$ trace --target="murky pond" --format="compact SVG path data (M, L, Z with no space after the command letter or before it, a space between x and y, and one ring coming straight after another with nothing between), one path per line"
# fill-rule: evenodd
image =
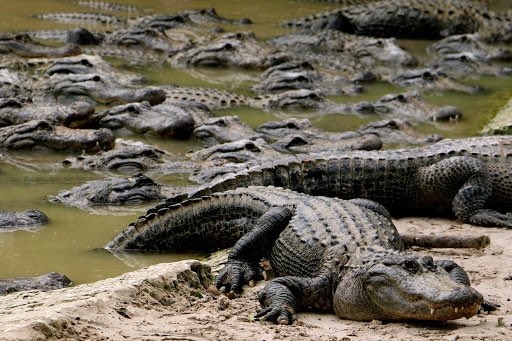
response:
M128 215L119 215L114 211L106 215L92 214L77 209L49 203L48 196L56 194L60 190L79 185L88 180L101 178L100 173L63 169L39 170L32 165L60 162L67 154L36 152L15 153L7 151L0 151L0 210L13 210L37 209L46 213L51 219L51 223L41 229L0 233L0 277L32 276L51 271L61 272L71 278L75 284L94 281L120 274L129 270L160 262L167 262L185 258L199 258L205 256L200 254L135 254L128 263L101 249L113 237L147 208L136 208ZM253 30L259 38L267 38L287 31L277 24L284 19L298 17L335 6L321 2L286 0L260 1L236 0L199 1L187 0L116 1L116 2L138 6L142 11L168 13L191 8L215 7L220 14L232 18L247 17L254 21L254 25L242 28ZM422 131L440 133L447 137L476 135L482 127L512 95L512 79L490 77L467 81L484 86L488 91L477 95L449 94L426 94L429 101L437 104L458 106L465 114L463 119L455 123L424 124L419 127ZM152 69L133 70L146 76L155 84L175 84L185 86L214 87L247 94L247 87L256 80L257 74L238 70L225 70L197 69L189 72L168 67L156 67ZM70 27L62 24L33 19L33 14L51 12L88 11L69 0L52 0L22 1L0 0L0 31L48 29ZM354 117L343 115L330 115L316 116L306 112L264 112L259 110L245 108L219 111L218 115L238 115L253 128L270 119L294 116L309 117L317 126L327 130L338 131L354 129L363 123L378 119L376 116ZM195 142L172 141L149 136L131 135L127 138L136 139L180 153L199 147ZM387 93L400 90L387 84L379 84L371 87L367 93L356 97L339 97L334 100L351 102L378 98ZM421 59L427 42L406 41L402 45ZM27 167L14 166L9 161L15 155L27 159ZM502 0L495 3L498 8L507 8L510 0ZM111 61L119 67L128 68L120 61ZM156 180L173 183L173 179L161 178ZM232 30L241 28L225 27Z

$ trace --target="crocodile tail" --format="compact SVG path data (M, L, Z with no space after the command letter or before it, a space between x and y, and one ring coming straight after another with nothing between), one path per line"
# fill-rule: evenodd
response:
M147 251L211 251L232 246L240 237L252 229L253 223L273 205L268 203L254 195L247 193L226 192L183 201L177 204L162 204L153 209L126 228L113 239L105 248L114 251L128 250Z

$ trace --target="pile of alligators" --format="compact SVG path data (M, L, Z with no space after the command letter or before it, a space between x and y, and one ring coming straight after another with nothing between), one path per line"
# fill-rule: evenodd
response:
M256 315L285 325L294 322L296 310L309 308L334 312L341 318L360 320L428 320L443 321L473 316L479 309L490 310L498 308L470 286L468 274L454 262L409 254L390 217L412 215L451 216L464 223L512 228L512 158L512 136L487 136L448 140L437 134L426 134L414 129L417 123L464 120L463 112L454 106L436 106L423 98L422 91L480 93L483 87L464 83L464 76L510 77L512 69L502 62L512 61L512 13L493 11L480 2L460 0L385 0L360 2L340 1L337 9L282 23L290 32L263 41L250 31L252 20L225 18L212 9L150 14L137 7L104 2L80 1L75 4L89 8L90 12L33 14L36 18L72 24L75 28L56 30L7 32L0 34L0 147L10 156L4 160L24 167L15 150L41 148L71 153L55 166L96 171L105 177L56 194L48 200L94 212L107 206L135 205L154 201L156 206L113 238L105 247L112 252L143 251L214 250L233 246L226 265L215 280L222 292L240 293L243 285L262 278L261 259L267 258L276 276L258 294L263 309ZM117 68L106 60L113 57L135 66L167 65L190 72L197 68L220 68L257 73L259 78L242 94L218 89L149 84L143 76ZM241 111L251 108L264 111L310 112L316 115L335 114L377 118L355 130L333 133L316 128L307 118L288 117L278 121L269 121L254 129L235 116L222 116L218 110L230 108ZM43 277L5 279L0 285L5 293L35 288L47 290L71 284L67 277L53 273ZM135 134L152 134L165 139L194 140L205 147L180 156L158 147L131 140ZM47 223L49 218L38 210L0 213L0 227L9 230ZM355 97L375 82L387 82L402 89L402 93L388 94L374 101L335 102L330 96L343 94ZM427 48L430 59L422 62L400 47L396 38L437 40ZM151 178L171 174L188 174L196 186L184 188L161 184Z

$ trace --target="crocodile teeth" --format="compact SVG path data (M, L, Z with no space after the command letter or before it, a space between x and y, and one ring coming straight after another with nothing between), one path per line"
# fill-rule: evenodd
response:
M455 313L457 313L459 308L457 307L454 308Z
M433 308L430 309L431 315L435 314L434 313L435 309Z

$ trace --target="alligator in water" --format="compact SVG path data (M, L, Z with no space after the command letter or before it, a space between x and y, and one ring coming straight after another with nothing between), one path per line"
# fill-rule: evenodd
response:
M0 211L0 230L9 230L43 225L48 224L49 218L42 212L35 210L28 210L22 212Z
M347 199L362 197L382 203L394 216L415 215L453 215L461 221L477 225L512 227L512 216L500 212L511 211L512 196L511 185L512 138L508 136L492 136L440 141L423 147L381 151L360 151L332 154L302 155L286 158L255 166L239 172L228 175L190 192L167 200L171 203L233 188L255 185L275 185L314 195L322 195Z
M60 289L71 285L72 284L71 280L64 275L54 272L50 272L43 275L35 277L0 278L0 295L4 295L21 291L34 290L46 291L51 290Z
M65 205L95 212L103 212L100 210L106 207L117 208L124 206L131 212L135 206L150 202L161 201L173 193L170 187L163 186L155 182L151 179L139 173L132 177L124 178L116 177L100 180L92 180L70 190L65 190L61 191L56 195L49 198L49 201L55 203L61 203Z
M262 257L267 257L277 277L268 283L258 296L263 309L255 316L290 325L295 319L295 310L312 308L316 310L334 312L341 318L367 321L376 320L427 320L442 321L474 316L483 301L482 295L470 286L469 279L464 270L452 261L446 260L435 261L429 256L412 255L404 252L404 245L385 209L377 203L360 199L351 202L335 198L317 197L273 187L250 187L185 201L175 205L164 205L151 210L117 236L105 247L113 252L123 250L147 250L158 251L196 248L211 249L230 246L236 242L228 258L228 263L217 277L216 286L223 291L240 292L244 283L252 284L261 276L258 263Z
M368 4L359 4L309 16L287 22L287 26L313 30L330 29L361 35L384 37L427 39L437 39L451 35L458 34L479 32L486 40L496 42L508 42L512 37L512 20L508 14L492 11L482 6L462 0L383 0Z
M96 130L82 129L72 129L62 126L54 126L51 122L43 120L33 120L25 123L0 128L0 147L11 149L47 149L65 151L73 151L95 153L101 150L108 150L113 148L115 144L115 138L113 134L109 129L101 128Z

